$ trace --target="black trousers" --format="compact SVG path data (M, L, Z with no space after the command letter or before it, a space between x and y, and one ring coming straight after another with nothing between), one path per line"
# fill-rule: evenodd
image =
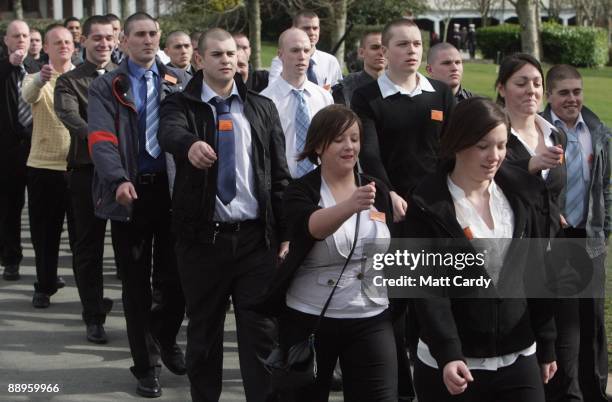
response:
M442 369L435 369L425 365L419 358L415 359L414 379L418 402L544 402L544 391L539 366L535 354L528 356L520 356L512 365L501 368L496 371L480 370L471 370L474 381L468 384L467 388L462 394L451 396L443 382Z
M344 401L349 402L398 402L398 363L393 326L388 311L373 317L348 319L324 318L315 339L315 345L318 374L313 385L297 390L292 396L283 396L281 401L310 402L323 402L328 400L333 369L338 358L342 369ZM318 316L303 313L289 308L279 322L279 338L281 345L288 347L306 340L316 324Z
M269 375L261 362L267 358L275 343L276 327L272 319L245 308L261 295L268 285L274 271L275 253L266 246L263 223L242 227L238 232L218 233L214 244L200 242L189 239L178 239L176 248L177 252L179 272L184 291L189 321L187 339L186 366L191 385L191 395L194 402L219 402L222 385L224 323L228 298L231 294L234 307L240 367L247 402L262 402L267 400L270 388Z
M546 397L548 402L572 402L576 401L595 402L607 402L606 391L608 373L607 342L605 327L604 302L603 294L605 283L605 253L592 259L586 254L585 230L577 229L564 229L565 237L574 240L570 243L561 243L565 250L573 250L566 254L568 266L574 268L568 275L571 279L565 281L564 291L571 293L572 289L579 291L586 288L596 297L586 298L563 298L555 301L555 319L557 330L556 348L558 371L546 387ZM556 261L558 266L563 261Z
M73 234L74 241L73 246L73 268L76 284L83 309L82 316L85 324L103 324L106 316L103 304L103 259L106 224L106 220L98 218L94 215L94 209L92 195L93 166L74 168L69 173L68 183L72 218L68 220L68 231Z
M22 259L21 232L21 216L24 205L27 179L26 168L26 162L29 151L29 142L24 142L13 149L3 151L0 155L2 170L0 174L0 263L5 266L10 265L18 265Z
M57 272L59 251L62 228L68 205L68 197L66 179L66 172L53 170L27 167L28 179L27 187L28 195L28 205L30 228L35 257L37 280L35 284L35 291L53 295L57 290Z
M129 343L134 365L131 369L136 378L141 378L154 372L159 363L159 352L155 338L163 348L174 344L184 316L184 300L176 269L176 260L174 252L174 240L170 230L170 199L167 178L158 176L154 183L135 186L138 198L133 205L132 218L130 222L111 221L111 228L117 263L122 272L122 298ZM158 265L163 266L166 274L163 281L162 290L166 303L154 316L151 311L152 300L151 293L151 269ZM152 332L155 327L156 333Z

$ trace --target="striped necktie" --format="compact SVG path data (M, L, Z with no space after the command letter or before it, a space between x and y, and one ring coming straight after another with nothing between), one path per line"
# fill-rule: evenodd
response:
M18 85L18 121L21 126L25 129L29 127L32 123L32 117L31 106L23 99L22 94L22 87L24 78L27 74L24 66L22 64L19 71Z
M566 162L567 178L565 212L565 217L568 223L573 227L578 227L581 223L584 216L584 212L586 189L586 184L583 175L583 161L580 143L578 140L578 130L569 130L567 131Z
M217 140L218 162L217 191L217 195L224 205L228 205L236 196L236 166L235 143L234 126L231 114L231 106L234 95L224 100L218 97L212 99L208 102L215 107L217 115Z
M318 84L318 80L314 71L314 62L312 58L310 58L308 67L307 72L307 79L315 84L319 85Z
M159 123L159 107L158 92L153 77L153 73L151 70L147 70L144 75L146 80L146 112L145 149L153 158L157 158L161 154L161 149L158 144L157 135Z
M310 124L310 120L308 107L304 98L303 90L292 89L292 93L296 96L297 104L295 115L296 151L296 154L300 154L304 148L307 136L308 129ZM301 177L312 170L314 166L307 158L302 160L297 163L297 171L298 177Z

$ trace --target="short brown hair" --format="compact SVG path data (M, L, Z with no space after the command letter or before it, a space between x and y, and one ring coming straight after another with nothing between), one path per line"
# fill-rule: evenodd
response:
M381 31L371 30L363 33L361 37L359 42L359 46L360 48L364 48L365 44L366 41L369 36L376 35L381 35Z
M456 154L460 151L476 144L493 129L504 123L509 132L510 124L507 116L504 110L497 104L488 98L482 97L472 97L459 102L454 109L441 137L440 148L440 159L454 159Z
M363 136L363 130L361 121L357 115L350 109L343 105L337 104L332 104L322 109L316 113L312 120L308 129L307 136L303 151L298 156L298 160L302 160L308 158L313 164L318 164L318 155L316 151L319 147L325 150L334 139L343 133L354 124L357 123L360 135L360 142L362 142Z
M213 39L221 41L229 39L233 39L233 36L227 31L221 28L216 27L209 29L202 33L198 40L198 51L200 55L204 55L206 48L207 48L206 43L208 39Z
M382 32L382 42L383 46L388 47L389 42L392 36L391 32L393 28L400 27L417 27L416 23L411 19L404 18L400 18L392 21L386 24Z
M556 82L567 79L578 79L582 80L582 77L578 70L573 66L566 64L559 64L551 67L548 71L546 75L546 87L549 94L551 94Z
M306 18L310 19L314 18L318 18L318 16L314 11L310 10L301 10L293 16L292 21L292 26L294 27L298 27L299 20L302 18Z
M123 31L126 36L129 36L132 28L131 26L134 22L139 21L146 20L153 21L156 25L157 29L159 29L158 21L150 15L144 12L136 12L128 17L124 22Z

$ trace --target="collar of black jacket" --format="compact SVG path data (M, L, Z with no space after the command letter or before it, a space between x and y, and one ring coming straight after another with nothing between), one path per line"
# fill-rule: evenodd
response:
M454 161L442 161L439 166L437 171L423 180L415 189L409 203L409 208L417 207L427 211L444 227L451 237L457 238L465 235L457 221L453 201L447 183L447 177L454 167ZM503 162L494 179L496 183L501 189L515 212L515 237L521 236L525 225L525 212L519 206L523 204L531 204L533 199L539 196L544 191L542 182L519 167Z
M201 98L203 82L203 70L197 71L184 90L183 93L186 98L195 102L203 103ZM239 95L244 102L246 102L247 94L248 90L240 74L236 73L234 77L234 80L237 86L238 91Z

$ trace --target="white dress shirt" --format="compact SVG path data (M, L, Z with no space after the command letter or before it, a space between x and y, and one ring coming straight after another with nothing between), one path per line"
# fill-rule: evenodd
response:
M581 150L582 160L583 179L588 183L590 180L590 173L593 150L591 137L589 128L584 121L581 112L579 115L575 125L573 128L567 127L565 123L551 110L551 119L555 125L560 125L566 132L573 132L577 135Z
M254 174L251 161L252 155L252 144L251 127L244 114L244 105L234 82L231 94L235 96L232 102L230 111L233 124L235 140L236 184L236 196L228 205L224 205L220 199L216 196L214 220L224 222L236 222L259 218L259 208L256 196ZM215 120L217 119L216 108L209 101L216 97L223 98L211 89L206 82L203 82L201 99L211 107Z
M535 122L538 127L542 133L546 147L554 146L553 133L556 129L555 127L542 117L536 114L535 118ZM531 156L535 156L536 154L535 150L530 147L522 138L517 131L511 128L511 132L524 146ZM546 179L549 173L550 169L546 169L541 171L542 178Z
M339 81L342 80L342 73L337 58L330 54L316 49L315 50L311 57L314 64L313 69L318 81L318 85L328 90ZM272 61L269 73L269 82L271 83L280 77L283 68L282 63L278 56L275 56Z
M286 142L286 158L292 178L298 178L297 160L296 158L299 152L296 147L296 143L295 120L298 103L296 96L292 93L292 89L303 90L304 96L309 112L309 116L311 120L316 113L323 108L334 103L333 98L329 92L309 81L305 79L301 87L296 88L287 82L284 78L280 77L263 90L260 94L271 99L275 104L279 114Z
M417 86L410 92L404 88L394 83L388 76L386 70L382 75L378 77L377 82L383 99L393 95L399 92L402 95L406 95L412 97L418 96L424 92L435 92L435 90L428 79L417 71Z
M493 229L489 228L477 211L473 204L466 196L464 191L452 181L449 175L447 185L455 207L457 221L464 230L468 228L477 242L485 242L487 251L486 268L489 275L495 284L499 277L499 273L510 244L514 229L514 213L506 197L493 180L488 188L489 196L489 206L493 222ZM499 356L484 358L465 357L467 366L471 370L476 369L494 371L511 365L521 356L529 356L536 352L536 342L521 351ZM438 368L437 362L431 354L428 345L420 338L417 349L417 356L425 364L434 368Z
M332 318L362 318L375 316L387 309L389 303L386 288L373 286L373 278L381 273L372 268L371 259L373 253L386 253L390 243L390 233L385 223L371 219L370 213L377 210L373 205L368 211L361 211L358 239L353 255L343 274L325 315ZM357 215L353 214L334 233L323 240L316 242L296 272L286 294L286 303L288 307L307 314L319 315L337 279L353 245ZM321 177L321 199L318 206L325 208L336 206L336 202L325 180ZM373 244L367 241L377 239ZM367 262L363 263L364 257Z

